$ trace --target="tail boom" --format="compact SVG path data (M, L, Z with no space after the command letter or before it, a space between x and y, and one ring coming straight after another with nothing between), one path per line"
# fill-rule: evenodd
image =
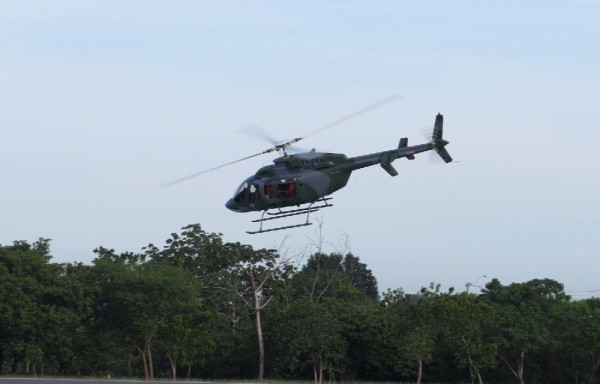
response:
M347 163L337 167L339 171L351 171L378 164L391 176L397 176L398 173L391 163L397 159L405 157L410 160L414 159L416 154L428 151L433 150L447 163L454 161L445 148L449 142L443 139L443 115L437 113L431 141L428 143L411 146L408 146L408 138L401 138L397 149L380 152L349 158Z

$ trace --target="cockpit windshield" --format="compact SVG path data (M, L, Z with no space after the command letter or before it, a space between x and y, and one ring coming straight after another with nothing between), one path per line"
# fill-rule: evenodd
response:
M245 198L246 194L248 190L248 184L245 180L238 188L235 193L234 196L234 201L237 202L243 202Z

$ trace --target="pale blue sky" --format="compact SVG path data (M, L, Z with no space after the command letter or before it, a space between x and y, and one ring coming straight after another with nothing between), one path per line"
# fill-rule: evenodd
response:
M372 269L382 289L402 287L411 292L432 281L459 289L484 274L507 283L547 277L561 281L576 299L600 288L600 217L599 103L600 99L599 1L480 2L354 1L309 2L77 1L0 1L0 178L0 243L51 237L54 262L90 261L98 245L135 252L148 243L160 244L184 225L198 222L209 232L222 232L226 241L240 241L258 247L274 247L284 240L290 254L299 253L315 236L315 227L253 236L245 234L256 215L231 213L223 205L240 182L273 157L265 156L164 190L160 183L264 150L264 143L236 133L238 129L255 123L282 139L295 137L397 92L403 99L304 141L303 147L355 155L396 148L399 138L408 136L410 145L423 142L422 129L431 126L437 112L445 114L445 135L457 164L430 164L427 155L394 163L400 175L393 179L377 166L354 173L348 186L334 195L334 207L321 213L328 252L340 247L341 236L347 235L350 250Z

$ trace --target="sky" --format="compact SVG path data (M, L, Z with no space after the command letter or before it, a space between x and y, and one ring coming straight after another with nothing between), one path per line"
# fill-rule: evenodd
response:
M320 245L324 252L352 252L373 271L381 290L401 288L410 293L433 282L461 291L472 282L471 293L494 277L506 284L540 278L557 279L574 299L600 295L600 161L596 152L600 137L600 51L598 47L600 7L599 1L400 1L63 1L0 1L0 244L50 237L53 262L92 262L96 246L136 252L149 243L160 245L186 225L199 222L208 233L222 233L223 240L277 249L301 263ZM400 175L393 178L376 166L354 172L347 187L333 194L333 207L318 212L311 227L248 236L260 214L230 212L223 205L241 182L276 156L265 155L162 189L165 182L260 152L270 145L239 131L256 124L281 141L302 135L396 93L403 98L302 141L300 147L355 156L396 148L401 137L408 137L410 145L426 142L422 132L431 129L437 112L444 114L446 147L457 163L434 162L426 152L410 162L402 158L393 163Z

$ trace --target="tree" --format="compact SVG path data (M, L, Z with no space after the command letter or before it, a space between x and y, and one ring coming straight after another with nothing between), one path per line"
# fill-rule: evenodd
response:
M6 360L11 362L11 372L16 373L20 371L36 374L44 372L45 366L62 373L75 357L74 344L74 336L79 331L81 318L85 316L85 295L79 296L85 289L73 279L69 280L75 267L70 267L57 264L50 264L50 240L41 238L32 244L25 241L17 241L11 246L0 246L0 332L0 370Z
M174 265L180 266L192 271L200 283L203 299L210 301L210 305L221 313L227 313L226 317L234 328L239 320L240 305L249 309L254 319L258 346L258 379L261 383L264 379L265 361L265 349L263 331L262 311L272 300L272 292L292 269L288 268L290 262L281 258L277 251L264 249L254 250L251 246L238 243L223 243L221 234L209 234L202 230L199 224L185 226L181 235L173 233L162 251L152 244L145 248L146 256L154 260L162 260Z
M354 286L372 300L377 301L379 297L377 285L377 281L366 264L360 262L359 258L350 253L345 256L339 253L334 253L328 254L317 252L309 257L305 266L301 269L298 279L303 280L304 291L309 294L313 301L318 301L335 294L338 288L348 284Z
M198 287L193 275L188 271L160 262L135 263L122 261L126 259L133 260L138 258L119 257L115 260L112 256L113 251L101 251L100 257L94 260L102 292L95 306L98 312L97 316L105 320L105 325L117 330L124 341L133 346L140 356L143 364L145 379L154 379L153 346L160 329L176 314L197 308L200 304L198 297Z
M348 278L351 284L360 290L368 297L375 301L379 300L379 294L377 281L372 272L365 263L361 263L359 257L355 256L351 253L348 253L344 258L342 265L344 273Z
M237 243L227 245L234 255L234 259L238 261L231 272L239 279L231 279L232 284L231 289L235 291L244 304L254 313L259 354L258 382L264 382L265 356L265 351L263 331L262 311L273 299L273 292L279 280L284 277L280 276L287 271L288 260L283 260L275 250L255 250L249 246Z
M514 376L518 379L521 384L525 384L525 359L528 354L551 349L555 347L555 343L549 334L550 316L551 310L556 304L571 299L564 292L563 285L551 279L536 279L523 283L514 283L508 286L504 286L496 279L492 279L486 286L481 297L494 305L499 316L499 323L497 339L499 350L499 355Z
M376 301L371 297L367 296L368 288L373 288L376 296L376 281L368 268L355 257L350 254L344 257L339 253L326 254L318 252L309 257L300 271L294 274L292 280L284 279L286 296L282 300L284 307L276 310L274 325L277 334L272 338L276 357L275 370L280 374L287 373L294 376L302 377L308 367L297 360L301 357L311 364L311 374L316 382L322 381L327 374L332 381L336 375L353 377L369 368L371 363L379 364L370 352L379 336L372 337L378 324ZM299 328L304 331L283 336L280 324L286 324L284 329ZM294 317L299 305L304 308L307 318ZM322 336L327 332L329 337Z
M581 352L584 369L586 382L591 383L597 381L596 377L600 364L600 298L591 298L577 303L573 306L576 310L578 314L576 317L579 326L577 328L581 333L578 338L572 338L568 341L572 344L571 350L578 348Z
M328 296L333 295L337 288L342 283L343 277L343 271L342 266L343 256L338 253L326 254L318 252L309 257L305 266L300 271L296 279L299 281L298 287L302 290L298 292L302 295L307 294L311 300L316 302L321 301Z
M51 290L47 291L41 304L41 310L45 319L45 326L42 347L46 351L45 356L52 357L58 374L65 374L72 368L77 369L87 333L87 327L93 314L92 304L99 292L98 287L90 283L91 266L80 264L53 264L56 269L57 279Z
M213 366L205 370L206 374L219 376L238 375L245 371L246 365L241 361L247 358L248 354L239 350L246 347L245 334L241 334L240 330L246 326L245 321L250 316L240 298L232 287L239 278L234 271L237 261L236 256L229 245L224 242L221 234L205 232L199 224L192 224L182 228L181 233L173 233L161 249L151 243L144 248L144 256L150 260L167 263L176 267L190 271L196 279L199 289L198 298L202 304L204 314L210 314L209 318L211 326L209 341L218 343L219 347L207 362ZM199 352L205 350L200 347Z
M384 323L381 309L374 300L363 291L349 282L345 285L340 285L333 296L324 302L337 321L344 325L339 329L346 345L346 355L344 361L330 365L328 370L329 380L369 380L373 375L380 376L382 371L381 358L384 351L382 347Z
M163 323L159 330L158 348L165 353L169 361L173 380L176 380L178 363L183 363L187 368L187 378L191 379L191 367L195 362L202 361L215 349L215 343L211 333L211 329L214 323L214 315L210 313L202 313L199 307L190 307L171 316Z
M311 371L315 383L322 383L326 369L332 371L333 367L342 363L346 353L347 345L342 335L344 324L337 319L333 311L334 307L330 306L328 302L323 303L315 302L308 297L303 297L295 300L283 309L277 320L278 326L273 331L273 338L277 340L276 346L278 358L276 364L278 373L300 374L308 369Z
M202 282L201 289L212 290L221 278L236 262L223 241L221 233L209 233L203 230L200 224L192 224L183 227L181 233L172 233L170 238L166 240L166 244L161 250L152 243L143 248L145 259L160 260L175 266L189 270Z
M479 384L484 384L481 373L483 369L495 367L496 363L497 345L491 340L490 330L496 327L496 315L492 306L487 302L478 300L476 296L466 293L444 294L437 296L435 304L435 317L440 320L440 327L443 335L449 344L461 367L468 366L471 383L477 378Z
M597 382L596 373L600 364L600 300L595 298L578 301L560 301L553 304L546 315L548 319L548 332L551 339L553 348L543 350L535 356L537 365L543 368L539 378L535 378L540 381L563 383L590 383Z
M416 383L420 384L423 376L424 365L432 360L438 330L435 324L433 310L433 304L439 292L439 285L435 291L423 289L419 295L407 295L401 290L388 291L384 296L382 302L385 313L385 346L389 350L392 363L396 371L404 375L417 373Z

